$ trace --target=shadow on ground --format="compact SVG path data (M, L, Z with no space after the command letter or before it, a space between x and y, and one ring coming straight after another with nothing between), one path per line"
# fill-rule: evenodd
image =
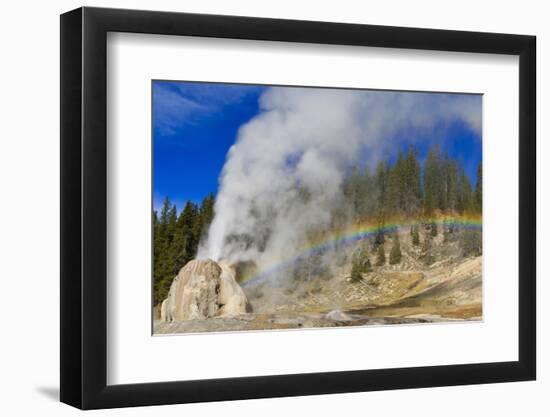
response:
M45 397L49 398L49 399L57 402L59 399L60 392L59 391L59 387L55 386L50 386L46 387L36 387L36 391Z

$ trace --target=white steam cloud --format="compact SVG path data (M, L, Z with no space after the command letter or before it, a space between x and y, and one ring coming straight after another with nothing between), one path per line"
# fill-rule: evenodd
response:
M225 259L232 261L253 261L260 266L294 255L310 230L322 230L330 225L331 215L342 201L342 183L351 166L366 158L372 163L387 151L399 145L398 140L406 140L411 144L420 132L429 135L453 122L462 121L474 132L481 134L481 95L466 95L274 87L265 91L260 98L260 113L240 129L236 143L230 148L221 177L215 208L215 215L206 240L199 249L198 258ZM303 198L304 191L309 198Z

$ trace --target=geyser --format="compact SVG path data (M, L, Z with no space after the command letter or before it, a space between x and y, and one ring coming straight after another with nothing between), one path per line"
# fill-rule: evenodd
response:
M225 259L232 263L253 261L261 268L297 253L309 232L330 229L333 212L345 210L342 206L342 184L347 174L359 161L372 165L386 152L407 141L446 127L455 122L463 123L478 134L481 128L481 101L478 96L444 94L297 88L276 88L267 89L260 98L260 113L240 129L237 140L228 153L221 176L215 207L215 217L210 227L207 240L201 243L197 258L218 260Z

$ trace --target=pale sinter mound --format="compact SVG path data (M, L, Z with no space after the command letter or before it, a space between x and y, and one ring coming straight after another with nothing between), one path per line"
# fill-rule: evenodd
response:
M217 263L211 260L192 260L181 269L171 285L168 296L161 304L161 320L167 322L196 319L203 319L215 317L224 317L245 314L247 310L248 300L235 278L235 272L233 268L224 262Z

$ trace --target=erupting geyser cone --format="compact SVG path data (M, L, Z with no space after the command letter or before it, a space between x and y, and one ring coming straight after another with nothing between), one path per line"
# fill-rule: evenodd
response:
M208 259L190 261L181 269L171 285L168 296L161 304L161 320L169 322L174 321L196 319L203 319L222 316L233 316L247 313L248 301L242 289L236 281L234 268L224 261L216 262Z

